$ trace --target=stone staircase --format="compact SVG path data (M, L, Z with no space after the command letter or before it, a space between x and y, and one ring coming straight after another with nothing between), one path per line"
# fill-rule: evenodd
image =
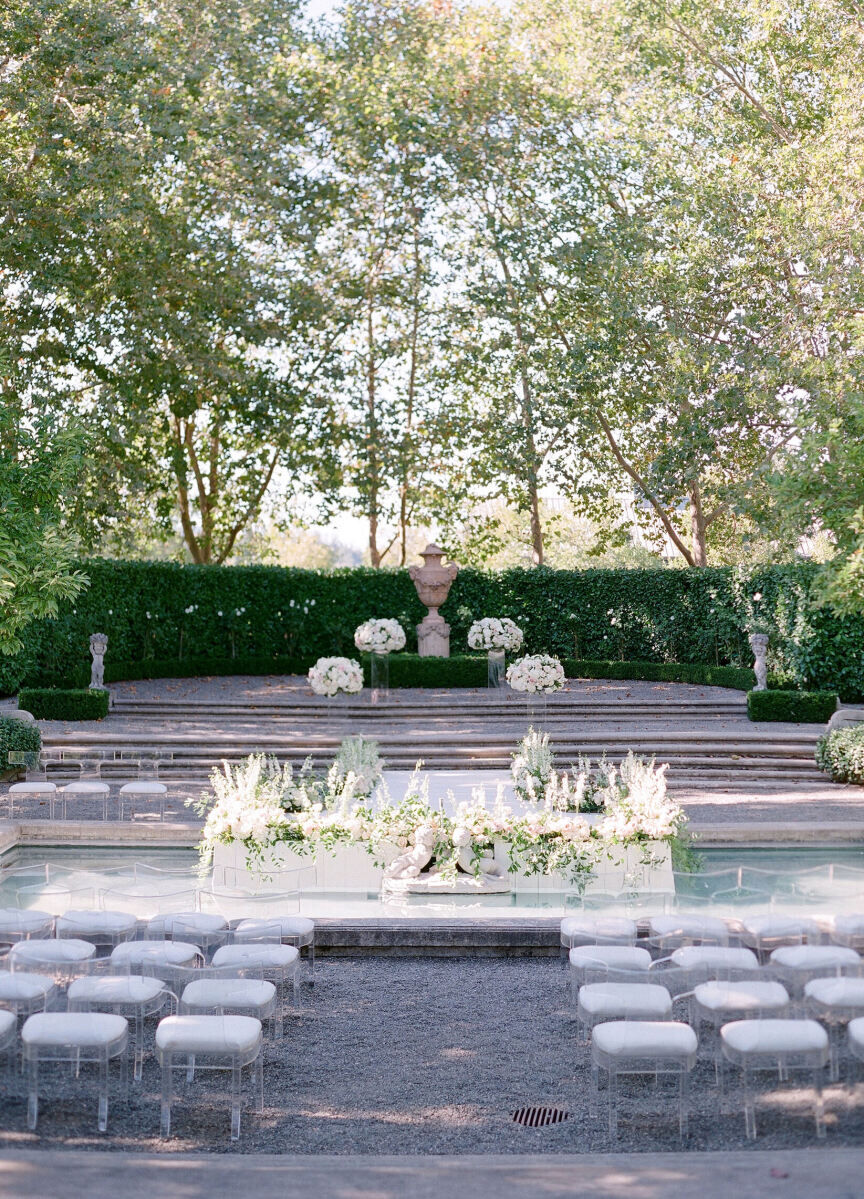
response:
M507 769L512 751L527 725L525 700L517 697L493 697L483 692L458 691L396 696L380 704L344 698L334 702L308 698L300 702L119 698L107 720L89 729L52 725L42 730L45 748L98 747L117 758L145 749L165 754L164 779L203 783L214 766L260 750L296 764L311 756L316 766L328 764L343 737L356 732L376 739L389 769L411 769L420 758L428 769ZM823 729L812 725L751 724L747 719L745 698L731 691L728 696L656 701L619 699L594 702L563 693L551 697L542 726L548 730L560 765L573 765L581 755L618 761L630 750L669 764L669 783L672 788L723 787L764 789L826 782L814 763L815 744ZM106 778L129 773L119 760L102 767Z

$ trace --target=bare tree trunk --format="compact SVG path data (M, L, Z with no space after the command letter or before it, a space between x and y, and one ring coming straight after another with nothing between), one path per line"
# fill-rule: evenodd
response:
M706 522L698 479L693 479L688 490L689 494L691 519L692 553L692 565L702 567L707 565L707 553Z
M379 488L378 437L376 403L376 373L374 316L371 286L367 294L367 460L369 476L368 510L370 563L373 568L379 568L381 564L381 555L378 545L378 492Z
M409 348L410 364L407 391L407 399L405 437L410 440L413 429L413 415L415 403L417 376L417 353L420 317L420 290L422 278L422 262L420 254L420 240L415 208L413 248L412 318ZM410 472L409 464L410 454L405 455L402 465L402 477L400 483L399 522L400 566L405 566L407 559L407 538L409 514Z

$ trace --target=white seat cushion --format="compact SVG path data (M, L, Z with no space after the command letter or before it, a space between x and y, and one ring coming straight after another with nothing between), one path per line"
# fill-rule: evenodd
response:
M56 784L46 781L33 781L31 782L21 782L12 784L9 788L10 793L25 795L49 795L55 793L57 789Z
M154 781L145 781L135 781L124 784L119 788L119 794L133 794L149 796L155 796L166 795L168 789L166 785L162 783Z
M759 970L759 964L754 952L745 948L720 946L686 946L675 949L670 956L673 963L680 968L686 970Z
M38 939L19 942L11 947L9 956L14 963L31 961L36 962L43 962L61 965L65 963L79 963L91 959L96 951L94 944L75 938L53 939Z
M862 960L859 954L852 948L828 945L796 945L775 949L770 956L770 963L775 966L791 970L797 970L853 968L861 966Z
M4 1010L0 1010L0 1042L5 1042L10 1036L14 1034L17 1028L17 1015L13 1012Z
M283 917L245 919L240 921L234 930L236 940L241 941L248 938L272 935L278 927L280 936L285 937L311 938L314 933L314 921L309 918L296 915Z
M103 795L108 793L110 789L109 785L97 780L90 781L80 781L67 784L60 788L61 792L71 794L96 794Z
M259 966L265 968L286 968L299 960L299 952L297 948L276 943L250 943L241 945L228 945L220 947L213 956L213 966Z
M753 939L766 939L791 938L805 936L818 936L818 926L812 921L806 919L787 916L769 915L751 917L743 922L744 929Z
M579 1009L591 1016L604 1015L608 1020L623 1019L664 1020L671 1014L672 1002L669 992L662 986L651 984L627 983L596 983L583 986L579 992Z
M137 919L128 913L103 910L77 909L70 909L56 919L56 930L58 935L72 934L85 935L96 935L103 934L113 936L133 933L137 926Z
M164 941L142 940L121 943L112 950L111 961L117 965L148 963L181 966L193 961L200 951L194 944L178 941Z
M262 1027L260 1021L252 1017L237 1015L216 1016L212 1015L182 1015L164 1018L157 1027L155 1042L158 1049L165 1051L201 1054L223 1054L252 1051L262 1038Z
M691 938L708 938L720 941L728 939L728 927L721 918L684 913L677 915L651 917L649 924L651 936L666 937L678 934Z
M94 1003L139 1005L152 1002L164 989L164 983L159 979L136 975L117 975L115 976L87 977L76 980L70 984L67 994L70 1001Z
M192 932L207 934L212 934L224 931L227 927L227 922L220 916L197 912L175 913L153 918L148 922L147 929L148 933L157 936L174 933L179 929L181 933Z
M23 971L10 972L6 971L0 971L0 1002L10 1002L31 1001L39 999L44 999L56 990L54 980L49 976Z
M859 1057L864 1056L864 1017L858 1017L849 1022L847 1029L850 1047Z
M864 978L832 977L809 980L804 986L804 996L815 1003L825 1007L851 1008L860 1007L864 1010Z
M182 994L182 1004L203 1008L226 1007L246 1007L265 1008L272 1002L276 994L276 989L273 983L265 980L247 979L200 979L187 984Z
M128 1031L128 1024L124 1016L106 1013L68 1013L41 1013L30 1016L23 1025L21 1035L24 1046L72 1046L81 1048L106 1046L123 1037Z
M788 993L781 983L770 981L751 981L730 983L712 980L697 985L694 989L694 994L699 1005L709 1011L731 1013L752 1011L756 1009L781 1009L787 1007L790 1001Z
M805 1019L759 1019L737 1021L724 1025L721 1029L721 1037L724 1043L737 1053L773 1056L784 1053L815 1052L828 1049L828 1036L826 1031L817 1021Z
M20 931L30 934L50 926L53 922L54 918L52 914L41 910L33 909L0 908L0 933Z
M564 943L572 942L574 937L603 940L635 940L637 933L636 922L627 918L610 916L593 918L573 917L564 918L561 922L561 936Z
M846 914L836 916L831 923L834 933L838 935L847 936L864 936L864 914Z
M623 946L595 945L597 946L579 946L571 949L569 955L570 965L579 968L592 968L603 969L604 966L614 970L644 971L649 969L651 962L651 956L648 950L639 947Z
M686 1024L669 1021L621 1021L599 1024L594 1027L592 1034L593 1043L599 1051L609 1056L622 1058L685 1057L696 1053L697 1039L695 1032Z

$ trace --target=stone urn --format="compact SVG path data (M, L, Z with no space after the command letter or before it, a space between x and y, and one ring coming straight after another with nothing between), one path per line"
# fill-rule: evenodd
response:
M438 610L446 600L453 581L458 573L458 566L454 563L443 564L444 551L434 544L430 544L420 555L424 561L423 567L415 565L409 567L409 575L414 583L420 600L429 610L417 628L419 656L450 656L450 627L440 614Z

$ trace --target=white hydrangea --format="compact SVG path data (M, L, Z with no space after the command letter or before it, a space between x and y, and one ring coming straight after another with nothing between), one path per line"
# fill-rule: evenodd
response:
M333 696L340 692L352 694L360 692L363 686L362 668L356 661L342 657L332 657L328 658L320 658L308 672L309 681L314 693L318 695Z
M468 644L470 649L487 650L503 650L509 652L516 652L521 648L523 640L522 630L509 618L486 618L473 622L468 633Z
M563 687L566 680L563 667L558 659L549 655L538 654L526 656L516 660L507 670L506 680L514 691L532 693L547 693L557 691Z
M406 646L406 635L400 623L393 619L375 619L364 622L356 629L354 635L355 646L362 652L380 653L381 654L400 651Z

